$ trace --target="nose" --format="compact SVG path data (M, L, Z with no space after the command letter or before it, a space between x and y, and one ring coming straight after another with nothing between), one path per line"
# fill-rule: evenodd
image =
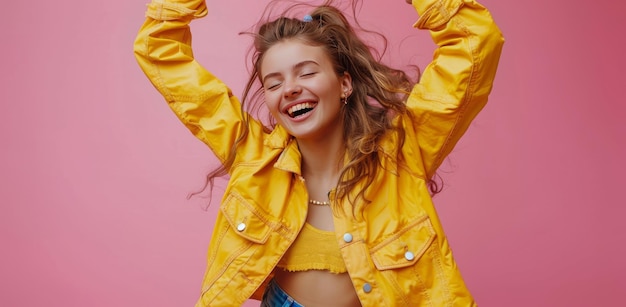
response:
M297 96L302 92L302 88L295 82L288 82L284 88L284 93L283 93L285 98L289 98Z

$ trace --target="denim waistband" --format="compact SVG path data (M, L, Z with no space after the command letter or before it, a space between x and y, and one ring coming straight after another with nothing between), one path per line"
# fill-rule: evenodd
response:
M265 291L260 307L304 307L290 296L272 279L269 283L267 288Z

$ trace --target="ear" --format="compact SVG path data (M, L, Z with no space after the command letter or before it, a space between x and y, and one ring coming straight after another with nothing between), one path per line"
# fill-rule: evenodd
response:
M346 94L346 96L350 96L353 90L352 83L352 79L350 74L346 70L340 78L342 88L342 92Z

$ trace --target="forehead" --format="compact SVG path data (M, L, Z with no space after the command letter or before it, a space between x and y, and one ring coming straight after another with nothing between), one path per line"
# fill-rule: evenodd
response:
M281 72L290 70L300 63L309 61L314 62L323 67L333 69L332 61L323 47L319 46L314 46L295 40L286 40L275 44L266 51L261 61L260 70L261 75L277 72Z

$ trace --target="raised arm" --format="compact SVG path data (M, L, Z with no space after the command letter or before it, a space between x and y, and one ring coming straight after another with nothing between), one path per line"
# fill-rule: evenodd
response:
M414 27L429 30L434 41L437 45L433 60L424 70L419 83L415 86L407 103L412 118L411 123L405 123L405 128L413 132L411 136L416 137L423 160L422 164L426 177L430 178L467 129L471 122L486 103L493 84L500 55L504 40L500 31L486 8L472 0L413 0L412 4L420 16Z
M163 96L173 111L194 135L208 145L222 162L228 158L232 145L241 133L243 125L239 102L226 85L202 67L194 58L191 46L191 33L188 25L193 19L203 17L208 13L204 0L154 0L147 6L146 19L137 36L134 45L134 52L139 65L152 83Z

